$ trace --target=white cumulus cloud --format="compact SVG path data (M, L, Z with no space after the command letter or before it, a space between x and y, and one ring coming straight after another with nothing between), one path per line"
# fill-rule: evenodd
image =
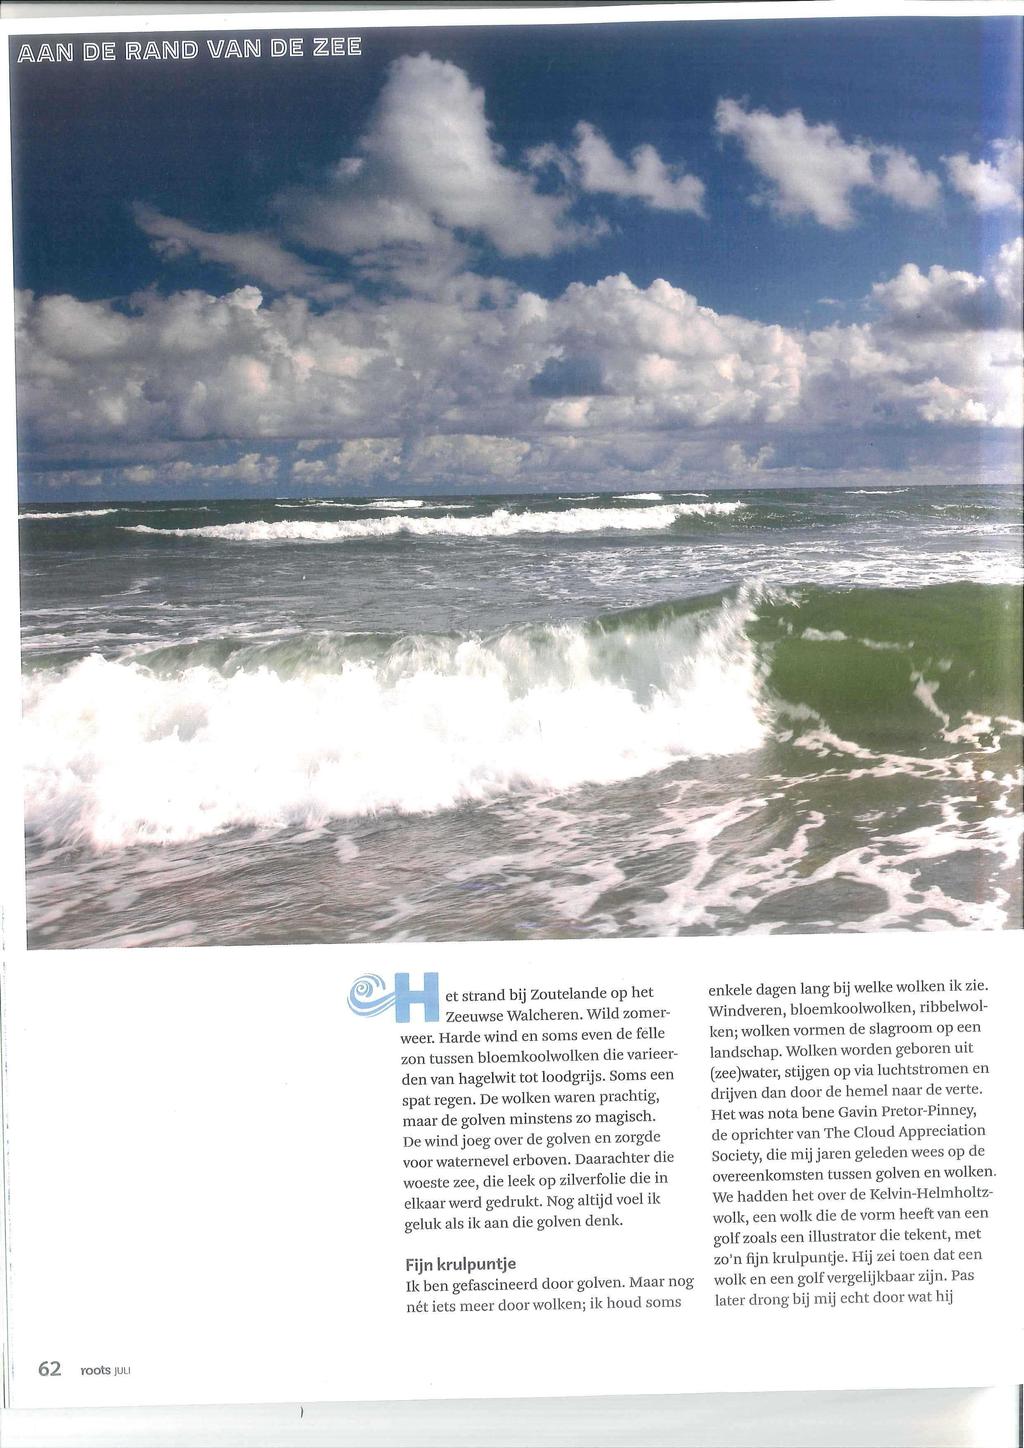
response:
M981 212L1020 207L1022 195L1022 176L1024 172L1024 146L1019 140L997 139L990 147L992 160L971 161L969 156L962 152L943 158L951 185Z
M934 172L924 171L915 157L901 148L885 146L877 148L874 171L876 188L896 203L914 210L930 210L938 204L941 193L941 182Z
M1019 308L1014 307L1021 288L1021 241L1003 246L983 276L933 265L927 272L908 262L894 277L873 287L871 300L880 315L877 322L845 327L838 325L811 334L806 341L810 360L803 403L819 426L829 422L869 428L872 422L1019 428L1022 424L1022 343Z
M770 185L763 197L779 215L788 217L811 216L823 226L838 230L852 226L857 218L851 197L856 190L885 194L894 203L914 209L927 209L938 203L941 185L934 173L923 171L915 158L900 148L863 141L846 141L834 124L808 122L798 108L778 116L765 109L751 109L735 99L720 98L714 120L719 134L738 140L748 160Z
M1024 238L1018 237L1002 246L990 269L992 284L1003 305L1007 326L1019 328L1024 302Z
M373 113L353 155L342 160L321 185L290 189L277 198L277 208L288 234L300 244L352 257L368 274L396 274L427 287L465 263L467 235L483 238L505 257L546 256L587 239L588 232L566 219L572 197L540 193L532 175L511 165L492 136L483 93L457 65L423 54L394 61Z
M568 154L549 144L534 149L527 157L536 170L550 164L585 192L614 195L643 201L654 209L705 216L705 184L698 176L687 173L682 165L668 165L650 143L635 146L627 162L618 157L603 134L590 123L581 120L574 129L574 146Z
M872 296L886 320L903 329L920 332L940 332L972 330L984 325L987 286L984 278L965 271L951 271L939 265L932 266L926 274L913 263L906 263L895 277L872 288Z
M151 239L154 250L162 257L171 261L191 256L226 268L243 281L265 285L276 290L292 290L315 296L328 298L344 296L351 290L348 286L332 281L324 268L312 265L286 250L272 237L258 232L214 233L164 215L151 206L140 203L133 208L137 224Z
M926 273L913 263L906 263L893 278L872 288L872 298L886 324L903 331L922 333L966 333L986 329L1019 330L1021 317L1022 239L1018 238L1003 246L990 263L987 277L934 264Z

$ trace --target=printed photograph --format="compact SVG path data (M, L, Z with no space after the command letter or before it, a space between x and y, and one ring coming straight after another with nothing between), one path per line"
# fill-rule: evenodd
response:
M1021 19L1008 17L568 22L352 28L336 13L313 27L23 34L11 41L24 796L29 944L34 948L547 939L1020 928L1021 902Z

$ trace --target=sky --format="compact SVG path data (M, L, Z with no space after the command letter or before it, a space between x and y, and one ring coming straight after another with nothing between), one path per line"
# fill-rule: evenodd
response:
M1021 19L905 17L364 30L358 54L313 56L312 36L355 33L325 24L305 32L302 57L271 57L270 37L304 33L251 27L226 33L260 42L260 56L209 56L204 31L155 35L198 45L195 59L126 59L124 35L14 36L11 47L20 492L25 500L363 495L1016 481L1021 473ZM42 39L74 44L70 63L37 58ZM82 42L113 42L113 60L85 62Z

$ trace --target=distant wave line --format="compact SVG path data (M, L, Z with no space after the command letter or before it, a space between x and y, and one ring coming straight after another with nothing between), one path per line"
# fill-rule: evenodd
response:
M745 506L741 501L662 505L640 509L624 508L576 509L515 513L501 508L486 516L466 519L447 516L432 518L397 516L389 518L322 522L301 519L272 522L254 521L176 529L158 528L143 524L123 525L124 531L179 537L202 537L241 542L305 541L330 542L389 537L404 534L427 537L506 537L524 533L555 534L666 529L681 517L709 517L730 516Z
M98 517L125 510L118 508L91 509L73 510L65 512L23 512L18 515L20 519L52 520L83 517Z

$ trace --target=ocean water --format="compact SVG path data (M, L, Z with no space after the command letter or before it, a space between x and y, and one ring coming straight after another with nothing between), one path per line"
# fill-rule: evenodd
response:
M965 487L659 494L113 503L21 511L25 794L30 942L34 947L547 938L1013 927L1021 925L1021 497L1016 489Z

